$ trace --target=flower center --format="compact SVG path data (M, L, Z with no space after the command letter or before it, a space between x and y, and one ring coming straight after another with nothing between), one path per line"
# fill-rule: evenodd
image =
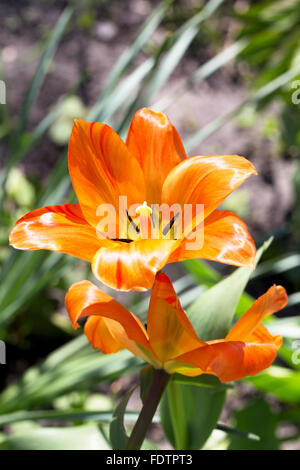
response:
M141 217L150 217L148 216L152 214L152 208L148 206L146 201L144 201L142 205L139 206L136 210L136 214L140 216Z

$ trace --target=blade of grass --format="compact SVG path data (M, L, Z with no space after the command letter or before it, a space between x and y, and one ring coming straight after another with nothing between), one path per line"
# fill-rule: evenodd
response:
M109 106L110 97L113 95L115 87L120 79L127 71L142 48L146 43L157 28L164 16L167 10L173 1L174 0L165 0L159 4L140 29L140 31L130 47L123 53L109 76L107 84L96 103L91 110L88 119L92 121L102 119L102 112L104 112L106 105Z
M149 103L151 99L166 82L196 36L199 30L201 23L210 17L225 0L210 0L205 5L198 13L191 18L181 27L176 32L174 36L176 38L173 45L170 49L157 69L156 73L145 96L145 104Z
M39 64L36 72L32 80L26 95L21 111L16 135L13 137L16 139L20 136L26 127L29 115L30 112L36 100L42 85L49 69L49 65L53 58L58 45L67 26L72 16L74 10L74 6L67 6L60 16L53 30Z
M6 164L4 171L0 175L0 183L3 189L10 170L16 162L18 158L20 144L22 146L22 136L27 124L30 112L36 100L42 85L49 69L49 65L51 62L67 25L71 18L74 8L71 6L67 6L60 16L53 30L48 42L45 50L42 56L37 69L30 84L23 102L16 130L12 134L9 159ZM5 194L4 190L0 199L0 207L2 206Z
M183 96L184 92L196 84L204 80L238 56L244 49L248 43L247 39L242 39L237 41L200 66L192 75L185 80L183 84L179 84L175 89L165 95L153 105L153 108L163 111L175 101Z
M293 78L299 74L300 70L300 65L297 65L270 82L251 95L238 106L228 113L223 116L217 118L206 125L199 131L198 131L186 141L186 147L187 151L191 151L197 145L224 125L239 114L242 110L250 104L256 104L283 86L290 82Z

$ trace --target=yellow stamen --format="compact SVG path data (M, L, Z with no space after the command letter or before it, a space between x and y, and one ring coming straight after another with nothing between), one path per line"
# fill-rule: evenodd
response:
M142 206L141 204L136 210L136 214L141 216L144 217L148 217L152 214L152 210L151 207L148 206L146 201L144 201Z

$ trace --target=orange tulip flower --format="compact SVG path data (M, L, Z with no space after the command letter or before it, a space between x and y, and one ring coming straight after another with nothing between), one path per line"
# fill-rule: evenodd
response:
M217 209L221 202L252 174L256 173L254 166L244 158L234 155L187 157L180 137L166 115L143 108L136 113L132 120L125 143L108 125L76 120L70 137L68 157L70 177L79 203L45 207L32 211L20 219L10 233L10 244L16 248L26 250L46 249L66 253L91 262L94 276L107 285L120 290L146 290L152 287L156 274L167 263L193 258L203 258L238 266L253 266L256 251L254 243L243 221L235 214ZM177 213L167 225L161 217L154 221L151 212L154 204L179 205L183 212L186 205L202 204L204 208L200 223L192 221L181 237L176 237L174 226ZM133 215L128 212L119 217L116 234L98 229L100 217L96 209L109 205L119 214L120 208L120 198L125 196L129 206L136 207ZM195 235L204 228L204 241L196 248L188 249L186 243L193 230ZM141 223L147 220L156 225L157 233L156 239L144 237ZM124 228L130 228L133 235L123 239L120 234Z
M183 309L169 279L164 273L159 273L155 280L150 301L146 330L138 318L115 300L88 281L83 281L73 284L66 295L66 306L74 328L78 328L78 319L87 318L84 328L85 334L94 347L99 349L104 353L113 353L125 348L157 369L163 369L170 373L178 373L190 376L196 376L204 373L215 375L223 382L236 380L248 375L254 375L271 365L282 342L282 336L272 336L261 323L264 317L281 309L287 304L287 296L284 287L274 285L263 295L257 299L247 312L239 319L224 339L217 339L205 342L199 339Z

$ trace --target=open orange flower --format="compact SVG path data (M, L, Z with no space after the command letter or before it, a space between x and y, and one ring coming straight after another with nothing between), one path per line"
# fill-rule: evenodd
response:
M66 306L74 328L78 328L78 321L83 318L87 318L84 328L85 334L94 347L99 349L104 353L115 353L124 347L137 356L159 369L164 369L169 373L178 373L190 376L196 376L204 373L215 375L223 382L236 380L248 375L254 375L271 365L282 342L282 336L272 336L261 323L264 317L281 309L287 304L287 296L284 287L274 285L263 295L257 299L248 311L236 323L225 338L204 342L199 339L183 309L169 279L163 272L156 277L151 296L147 321L147 331L138 318L104 292L88 281L83 281L73 284L66 295Z
M46 249L66 253L91 262L94 275L108 286L121 290L146 290L152 287L156 274L165 264L190 258L204 258L238 266L252 266L255 258L255 245L242 220L235 214L217 209L221 202L252 174L256 173L254 166L244 158L234 155L187 157L179 136L166 115L143 108L134 115L128 133L126 143L107 125L99 123L91 123L80 120L75 121L69 144L69 172L79 203L44 207L31 212L20 219L10 233L10 243L16 248L26 250ZM174 226L177 214L166 224L163 217L155 218L151 208L156 204L164 204L169 208L179 205L184 215L186 205L202 204L204 208L202 216L195 227L194 218L180 238L176 236ZM110 205L118 215L117 234L99 228L99 208ZM156 239L144 237L141 227L144 219L156 226ZM192 231L195 236L204 227L204 238L198 246L188 250L187 243ZM135 207L134 213L124 212L119 216L121 199L126 196L128 206ZM123 238L120 234L125 229L131 228L131 236Z

